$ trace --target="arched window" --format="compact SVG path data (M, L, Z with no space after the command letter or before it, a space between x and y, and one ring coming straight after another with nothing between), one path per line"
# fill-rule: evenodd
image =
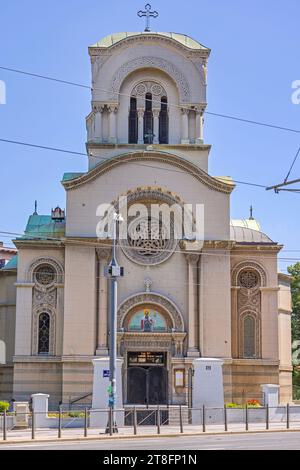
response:
M38 354L49 354L50 348L50 316L48 313L44 312L39 315L38 329L39 327L38 334Z
M262 282L261 273L251 265L245 267L239 271L236 279L236 283L238 287L237 291L237 309L238 331L235 333L238 335L237 340L238 345L237 357L249 359L257 358L261 357L261 294L260 289ZM235 321L235 315L233 318L233 326ZM233 337L235 345L234 333Z
M149 144L153 143L153 123L152 102L152 94L150 93L146 93L145 98L145 102L144 123L144 142L145 144Z
M161 98L161 108L159 116L159 143L162 144L167 144L168 142L168 117L167 100L167 96L166 98L165 96Z
M137 100L135 97L131 97L130 100L129 122L128 129L129 129L128 142L134 144L138 143L138 125L137 104Z
M243 326L243 357L246 358L255 358L256 356L256 323L255 319L252 315L248 314L247 313L244 317Z

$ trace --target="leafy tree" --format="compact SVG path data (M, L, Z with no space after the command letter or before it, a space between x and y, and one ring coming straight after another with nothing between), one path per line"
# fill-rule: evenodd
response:
M291 286L292 298L292 315L291 319L292 323L292 341L300 340L300 262L293 265L288 267L288 271L292 278Z

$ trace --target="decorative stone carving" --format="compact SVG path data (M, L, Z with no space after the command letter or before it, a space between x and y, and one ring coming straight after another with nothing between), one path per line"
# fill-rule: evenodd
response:
M262 266L258 263L255 261L248 260L250 261L244 261L239 263L235 266L234 267L232 271L232 284L233 286L237 286L239 285L238 280L239 275L242 271L249 270L255 271L259 274L260 280L260 285L262 286L266 286L267 281L267 277L266 272Z
M30 282L36 282L35 276L35 272L38 268L39 266L46 265L50 266L54 269L56 274L55 278L51 284L46 287L48 288L56 283L60 283L59 284L63 283L63 268L61 264L56 260L54 258L46 257L41 257L43 258L39 258L33 262L30 266L28 273ZM42 290L44 290L44 286L38 283L36 283L38 287Z
M135 70L141 68L151 67L152 68L157 68L164 71L174 80L177 85L180 96L181 102L190 102L190 90L188 82L184 75L175 65L168 61L162 58L158 57L145 56L134 59L124 64L117 70L112 79L111 84L111 95L113 99L120 90L121 85L126 76Z
M148 279L145 279L144 283L146 292L151 292L151 286L153 282L152 281L150 278L146 278Z
M132 296L125 300L119 307L117 317L117 323L119 332L123 325L124 321L127 314L136 306L141 305L146 303L160 306L168 313L171 318L174 327L176 331L180 332L184 332L184 324L182 316L178 308L172 301L161 295L153 292L144 292Z
M155 265L167 260L173 253L176 247L177 243L172 234L173 232L173 223L170 232L159 220L148 217L141 217L133 220L128 227L128 238L120 240L120 244L123 251L126 256L133 261L139 264L146 265Z
M43 292L39 290L35 289L34 288L33 303L34 306L39 305L50 305L54 307L56 306L56 289L53 290L49 292L50 291Z

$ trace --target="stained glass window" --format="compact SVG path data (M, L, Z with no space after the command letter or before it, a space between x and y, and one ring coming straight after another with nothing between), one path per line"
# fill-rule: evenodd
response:
M244 357L247 358L251 358L255 357L255 318L251 315L246 315L244 319L244 333Z
M48 313L41 313L39 316L39 326L38 347L38 353L41 354L47 354L49 353L50 341L50 317Z

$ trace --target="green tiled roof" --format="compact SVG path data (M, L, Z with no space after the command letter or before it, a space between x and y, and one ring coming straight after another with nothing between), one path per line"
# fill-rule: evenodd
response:
M74 179L83 175L85 173L75 172L66 172L68 173L64 173L62 181L68 181Z
M17 269L18 261L18 255L16 255L12 257L8 262L2 269L2 271L9 270Z
M27 225L25 230L25 234L19 239L46 238L59 238L64 237L65 233L65 220L60 221L52 219L50 215L42 215L34 214L29 217Z
M199 42L188 36L183 34L171 32L164 32L144 31L142 32L122 32L110 34L91 46L89 47L109 47L125 39L130 37L142 35L144 36L148 35L153 36L164 37L172 39L181 44L191 49L201 50L209 50L208 48L199 43Z

